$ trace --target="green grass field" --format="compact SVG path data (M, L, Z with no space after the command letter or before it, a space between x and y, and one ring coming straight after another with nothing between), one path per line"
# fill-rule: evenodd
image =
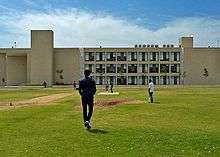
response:
M27 157L51 157L92 156L96 157L101 156L132 156L187 156L220 156L220 87L171 87L167 88L157 88L155 94L155 103L151 104L147 103L125 104L108 107L96 107L92 120L92 131L85 130L82 124L82 120L80 100L78 93L69 88L57 89L20 89L0 90L0 102L23 100L35 97L64 92L73 93L73 95L49 104L45 106L35 106L6 110L0 110L0 157L14 156L21 157L29 156ZM145 101L146 89L142 88L119 88L120 96L96 96L96 100L101 101L123 99Z

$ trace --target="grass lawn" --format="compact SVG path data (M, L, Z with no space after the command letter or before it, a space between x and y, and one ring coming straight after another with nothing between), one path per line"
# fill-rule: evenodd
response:
M78 93L69 89L28 89L0 90L0 101L20 100L29 99L35 97L57 93L72 92L73 95L52 103L45 106L36 106L0 111L0 157L14 156L23 157L27 156L30 157L56 157L60 156L64 157L79 156L117 156L115 157L124 156L187 156L220 156L220 87L174 87L172 88L164 88L156 89L155 96L155 103L126 104L107 107L96 107L92 120L93 129L89 132L83 128L80 101ZM96 96L96 100L102 101L120 99L127 99L145 101L146 89L142 88L119 88L120 96Z

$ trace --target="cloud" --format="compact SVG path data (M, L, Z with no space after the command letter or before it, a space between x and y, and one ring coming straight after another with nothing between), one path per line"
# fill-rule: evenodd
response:
M44 13L35 12L29 13L19 13L11 15L0 15L0 26L4 31L0 31L0 36L5 38L0 38L0 47L10 47L10 43L13 41L17 41L19 47L30 47L30 30L35 29L39 30L44 29L50 29L54 31L55 35L55 47L70 47L93 46L103 45L104 46L132 46L137 43L144 44L173 44L178 45L178 38L182 36L189 36L193 33L196 46L205 46L210 45L216 46L217 41L220 37L220 20L209 18L199 18L193 17L189 18L177 19L168 23L163 27L156 30L149 29L147 25L144 27L127 20L114 17L113 16L99 13L98 14L90 12L82 11L75 9L70 10L55 10Z
M31 0L23 0L26 4L31 5L36 4Z

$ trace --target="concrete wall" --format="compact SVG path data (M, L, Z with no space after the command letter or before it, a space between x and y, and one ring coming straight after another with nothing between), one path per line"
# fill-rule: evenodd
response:
M31 32L31 52L30 61L27 61L31 63L30 66L30 83L33 84L42 84L43 80L47 82L49 86L51 86L53 82L53 31L47 30L34 30L32 31Z
M185 84L193 85L197 85L216 84L220 84L220 48L192 48L185 48L184 51L184 71L186 72L186 76L184 80ZM209 75L206 78L204 75L205 72L204 71L205 67L207 70Z
M75 81L76 81L77 83L80 78L80 64L79 55L80 57L79 49L71 49L65 48L67 49L54 49L54 84L58 83L71 84ZM57 73L57 69L58 71L63 70L63 71L61 74ZM58 77L61 75L63 76L63 80Z
M7 85L19 85L23 84L27 82L27 57L25 56L7 56L6 64L7 78Z
M5 82L7 78L6 77L6 54L2 53L0 53L0 86L4 84L2 81L3 77L5 80Z
M193 37L181 37L179 41L179 43L180 47L185 48L193 48Z

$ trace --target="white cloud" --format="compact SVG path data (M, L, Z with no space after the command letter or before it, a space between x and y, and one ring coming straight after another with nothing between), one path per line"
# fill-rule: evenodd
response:
M178 45L178 38L182 36L188 36L193 34L195 38L195 45L199 46L216 45L216 41L220 38L220 20L205 18L190 18L178 19L169 23L165 26L155 31L148 29L148 27L139 26L131 22L107 15L101 15L74 9L66 11L56 10L45 13L21 13L13 15L1 16L0 14L0 27L8 33L0 32L0 47L9 47L12 41L17 41L19 47L30 47L30 29L52 29L55 34L55 47L66 47L89 46L96 46L100 45L107 46L132 46L137 43L156 44L165 44L169 43Z

